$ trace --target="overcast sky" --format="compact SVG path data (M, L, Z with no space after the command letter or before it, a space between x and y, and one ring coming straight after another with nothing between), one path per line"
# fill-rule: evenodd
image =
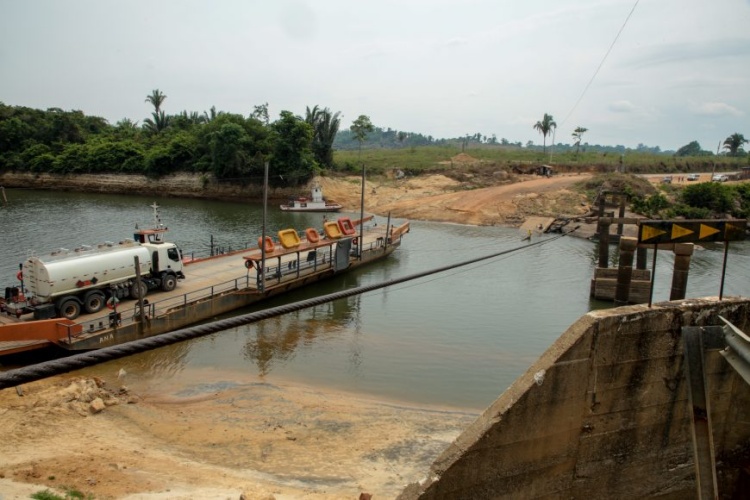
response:
M674 150L694 140L714 153L720 141L736 131L750 137L750 0L639 0L568 0L161 0L0 0L0 102L37 108L57 107L103 117L113 124L125 117L141 122L152 112L144 97L157 87L168 96L162 108L167 112L219 110L248 115L256 105L268 102L272 120L284 109L303 116L306 106L318 105L342 113L342 130L363 113L377 126L444 138L476 133L516 141L542 143L542 136L531 127L548 112L557 122L556 142L570 143L574 128L587 127L584 142L635 147L640 143ZM605 61L605 55L624 24L624 29ZM583 93L604 59L596 78Z

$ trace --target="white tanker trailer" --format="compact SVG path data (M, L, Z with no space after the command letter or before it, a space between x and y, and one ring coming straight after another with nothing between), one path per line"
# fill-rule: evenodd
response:
M5 300L1 306L7 313L19 316L33 312L36 319L62 317L73 320L83 313L97 313L109 303L129 297L134 299L145 296L149 290L159 289L172 292L176 287L178 279L184 278L181 252L175 244L162 241L166 228L137 231L134 236L135 240L128 239L117 244L107 243L92 247L82 247L72 251L61 249L48 255L30 257L23 263L17 277L20 281L20 287L5 288ZM139 263L140 285L136 279L135 256Z

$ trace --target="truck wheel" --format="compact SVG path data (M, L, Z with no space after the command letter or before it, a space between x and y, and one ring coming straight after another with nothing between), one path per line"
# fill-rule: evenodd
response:
M165 274L162 279L161 287L163 291L169 292L174 290L177 285L177 279L175 275L171 274Z
M67 319L72 320L76 319L80 315L81 309L81 305L77 299L73 298L69 298L62 301L58 307L59 312L60 316Z
M90 291L85 294L83 301L84 310L88 313L94 313L98 312L103 309L106 303L106 299L104 293L98 290L93 290L95 291Z
M147 295L148 289L146 283L141 280L137 283L134 283L130 288L130 297L133 299L143 298Z

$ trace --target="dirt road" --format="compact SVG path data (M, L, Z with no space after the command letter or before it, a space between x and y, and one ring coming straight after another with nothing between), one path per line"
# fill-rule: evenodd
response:
M571 190L573 185L588 178L588 174L546 177L522 176L517 182L479 189L462 190L460 183L442 175L435 175L397 180L367 181L365 190L367 211L385 216L390 212L393 217L415 220L426 220L477 225L519 225L529 216L555 217L559 215L581 215L589 209L584 195ZM361 191L354 179L346 180L325 177L320 180L325 195L345 205L346 210L359 210Z

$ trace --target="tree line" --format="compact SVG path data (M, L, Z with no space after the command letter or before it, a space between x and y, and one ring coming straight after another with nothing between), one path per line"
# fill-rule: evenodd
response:
M185 110L169 115L164 108L168 97L156 88L144 100L153 110L141 125L125 118L112 125L101 117L87 116L80 111L64 111L58 108L43 110L0 104L0 171L43 172L63 174L88 173L112 173L143 174L155 177L177 172L209 173L222 182L262 183L265 163L269 163L271 174L269 181L274 186L293 186L303 184L320 171L337 169L333 153L335 149L362 149L366 140L368 148L413 148L423 146L465 147L478 144L523 148L521 144L476 133L450 139L437 139L417 133L374 127L366 115L360 115L349 129L341 130L341 114L319 106L307 107L303 117L283 110L275 121L270 120L267 103L255 106L248 116L211 109L203 112ZM573 145L555 144L556 151L574 151L577 157L579 150L626 153L625 146L603 146L582 144L582 136L589 130L579 125L572 134ZM734 133L723 142L727 156L745 156L743 145L748 142L742 134ZM543 135L542 151L546 152L546 139L557 127L552 115L545 113L543 119L532 126ZM696 140L678 150L675 156L699 156L712 154L701 149ZM659 149L640 145L637 151L659 153ZM524 149L533 150L537 147L530 141Z
M742 134L735 132L726 138L720 145L727 156L735 157L746 156L747 154L744 150L744 144L749 142ZM546 153L546 138L555 131L557 125L552 115L544 113L543 119L536 122L533 126L543 137L543 152ZM675 156L683 157L688 156L710 156L714 154L711 151L703 150L697 140L693 141L675 151ZM577 155L580 149L583 134L589 130L580 126L576 128L572 134ZM648 149L639 145L638 151Z
M82 111L64 111L58 108L43 110L0 104L0 170L39 172L63 174L88 173L112 173L143 174L156 177L176 172L212 173L220 182L262 183L266 161L272 174L269 178L270 185L294 186L304 184L320 170L333 168L333 143L340 127L340 114L318 106L307 108L304 117L283 110L275 121L270 121L267 103L256 106L248 116L218 111L214 107L204 113L184 111L169 115L164 108L167 96L156 88L144 100L154 108L152 114L140 125L126 118L112 125L102 118L83 115ZM358 120L370 121L364 114Z

